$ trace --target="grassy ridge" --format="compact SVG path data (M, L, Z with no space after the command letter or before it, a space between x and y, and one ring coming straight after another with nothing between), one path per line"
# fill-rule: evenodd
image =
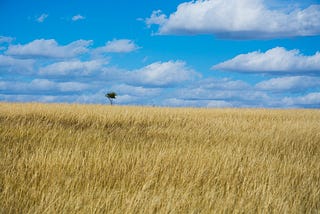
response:
M250 213L265 212L288 213L320 213L320 111L316 110L191 109L184 108L178 109L142 107L128 107L89 105L44 104L16 104L0 103L0 213L151 213L155 212L168 213L202 213L241 212Z

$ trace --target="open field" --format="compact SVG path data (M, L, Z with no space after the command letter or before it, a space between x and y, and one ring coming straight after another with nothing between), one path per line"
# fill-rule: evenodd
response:
M320 110L209 109L137 107L90 105L44 104L18 104L0 103L0 213L184 213L320 213Z

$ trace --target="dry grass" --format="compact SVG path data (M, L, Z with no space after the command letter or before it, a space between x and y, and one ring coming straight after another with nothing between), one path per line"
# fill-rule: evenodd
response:
M179 109L142 107L128 107L89 105L39 104L16 104L0 103L0 213L166 213L320 213L320 110L194 109L186 108Z

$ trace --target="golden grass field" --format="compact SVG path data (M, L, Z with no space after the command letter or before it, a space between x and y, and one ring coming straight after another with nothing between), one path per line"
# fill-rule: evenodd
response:
M320 110L220 109L132 107L126 106L117 106L62 104L18 104L0 103L0 213L320 213Z

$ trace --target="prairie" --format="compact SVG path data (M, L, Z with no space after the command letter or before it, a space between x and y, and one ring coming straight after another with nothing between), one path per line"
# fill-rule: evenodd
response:
M64 104L11 103L0 103L0 213L320 213L320 110L223 109L171 108Z

